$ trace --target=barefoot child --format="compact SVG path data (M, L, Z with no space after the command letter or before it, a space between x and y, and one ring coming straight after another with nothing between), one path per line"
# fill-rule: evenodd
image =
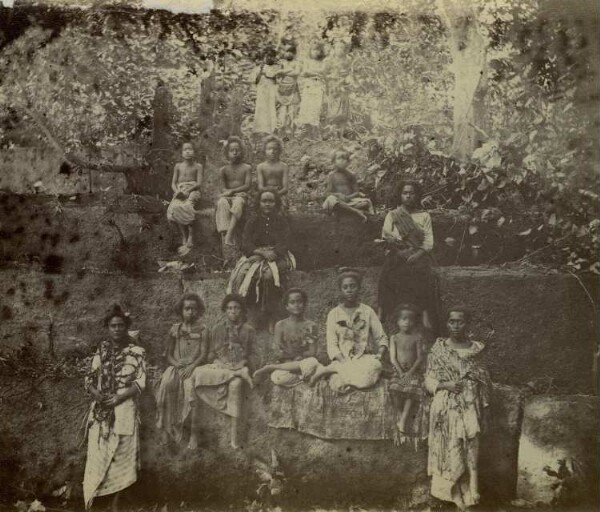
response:
M193 145L189 142L185 142L182 146L182 153L183 161L175 165L172 182L173 198L167 209L167 216L168 220L177 224L182 238L182 244L179 250L180 254L188 252L190 248L194 245L193 232L193 224L195 220L196 211L195 207L201 196L200 191L203 179L203 169L201 164L194 162L194 150Z
M482 360L483 343L469 340L466 334L471 315L463 306L449 309L447 318L448 338L438 338L429 353L425 379L426 388L433 396L430 411L428 473L431 477L431 495L441 500L455 503L460 511L477 504L480 500L479 487L479 446L484 424L484 416L488 407L491 384L487 370Z
M265 160L257 165L257 172L258 188L259 192L266 191L270 191L275 193L281 198L287 194L288 190L289 169L287 165L279 160L284 146L278 137L272 135L265 138L264 145Z
M216 222L217 230L223 238L223 242L227 245L233 245L233 238L235 227L242 216L247 199L247 193L251 185L251 166L244 163L245 149L241 139L235 136L230 136L225 147L226 158L230 162L219 170L223 184L223 188L217 203L216 214Z
M348 170L350 159L349 153L342 149L334 151L332 159L334 170L327 176L327 196L323 204L323 209L329 213L333 213L337 211L343 211L357 216L363 221L367 220L366 212L374 214L373 202L360 192L356 178L354 174Z
M348 57L348 45L342 40L336 40L333 45L333 50L331 55L327 60L328 64L327 93L327 113L326 120L337 138L342 139L344 135L345 128L349 118L350 110L349 94L351 73L352 72L350 59Z
M274 340L281 353L281 362L277 364L269 364L256 371L253 376L256 380L270 373L273 384L290 387L307 380L311 377L320 365L316 358L317 350L317 325L304 317L308 299L306 292L297 288L291 288L285 293L283 302L290 317L280 321L275 325Z
M233 448L240 448L241 426L241 420L243 413L243 387L244 381L251 389L254 385L249 373L248 362L249 351L255 340L255 330L245 322L246 308L244 300L240 295L229 294L223 300L221 309L225 314L225 319L211 330L208 361L211 363L195 369L193 376L196 395L211 407L231 417L231 444Z
M338 282L341 294L340 304L329 312L327 319L327 350L331 363L325 367L318 367L310 382L312 386L320 379L328 375L334 375L330 380L330 387L341 393L354 389L362 389L374 386L378 381L382 368L381 359L388 348L388 340L380 321L372 308L360 302L360 294L363 277L359 271L345 268L340 275Z
M170 330L166 357L170 366L164 371L156 394L157 408L157 428L163 430L168 437L178 443L182 440L184 423L191 417L189 448L197 447L195 416L190 408L190 394L192 390L190 378L195 368L204 362L208 351L208 333L206 327L199 320L206 308L199 296L189 292L183 296L177 308L182 321L174 324Z
M397 310L397 324L399 331L390 338L390 359L395 371L390 383L390 392L395 408L401 413L397 425L399 435L404 436L408 435L407 420L413 411L416 401L420 400L424 394L423 381L423 365L425 358L425 346L423 337L417 329L419 317L419 312L415 306L405 304L399 306Z

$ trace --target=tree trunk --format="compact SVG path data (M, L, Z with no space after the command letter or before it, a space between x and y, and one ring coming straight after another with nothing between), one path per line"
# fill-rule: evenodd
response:
M486 117L485 98L487 86L487 39L482 35L477 19L475 9L471 2L463 0L439 0L440 8L448 30L450 50L452 58L451 70L455 76L453 117L454 131L452 148L451 152L454 157L462 161L468 160L475 149L481 145L486 129Z

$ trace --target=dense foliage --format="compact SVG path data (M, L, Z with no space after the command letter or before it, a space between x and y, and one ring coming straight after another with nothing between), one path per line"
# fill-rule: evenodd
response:
M175 135L218 140L241 125L245 134L251 125L253 112L253 88L246 78L267 45L275 44L282 35L291 33L300 43L300 58L310 38L344 39L350 43L352 72L351 95L352 115L348 136L369 150L370 162L362 178L374 177L388 183L407 173L423 182L428 193L426 207L457 208L470 217L474 230L483 222L504 230L519 212L519 236L531 241L530 247L542 260L568 264L572 270L598 271L598 216L597 205L598 163L597 68L594 18L550 17L536 1L519 2L499 0L482 3L476 11L479 27L489 43L485 118L477 122L484 144L473 153L471 162L459 163L447 157L452 143L452 56L448 49L448 30L433 1L411 2L405 13L315 15L215 12L208 15L188 15L120 8L63 11L34 7L2 11L0 67L0 141L4 146L52 135L66 151L83 150L88 154L126 143L149 144L151 136L154 93L159 80L166 84L172 97L171 121ZM20 129L25 137L15 138Z

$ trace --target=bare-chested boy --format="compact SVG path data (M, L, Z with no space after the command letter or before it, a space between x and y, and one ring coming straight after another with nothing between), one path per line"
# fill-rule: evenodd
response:
M194 149L191 142L185 142L182 146L182 155L183 161L175 165L172 182L171 186L174 194L173 198L167 210L167 216L168 220L176 224L182 237L182 244L179 249L179 253L183 254L189 251L194 244L193 233L193 224L195 220L196 212L195 207L201 196L200 190L202 185L203 177L203 169L202 165L194 161Z
M222 235L224 244L233 245L233 236L237 223L241 219L247 199L247 193L251 185L251 165L244 163L245 149L242 141L239 137L230 136L225 147L226 157L229 163L220 169L220 173L223 184L223 188L217 203L216 216L217 231Z
M329 213L337 211L344 211L357 216L363 221L367 220L366 212L373 214L374 210L372 202L364 194L360 192L356 178L354 174L348 170L350 159L349 153L343 149L339 149L334 152L332 159L334 170L327 176L327 196L323 204L323 208Z
M405 304L398 306L396 312L396 320L399 331L390 338L390 359L395 371L390 383L390 394L396 409L401 412L397 426L400 436L412 434L407 429L407 421L417 401L421 400L424 395L423 379L424 365L426 354L426 349L423 335L417 328L420 312L415 306Z
M265 160L257 165L257 172L258 188L259 192L266 191L271 191L275 193L280 197L285 196L288 191L289 169L286 163L280 161L283 145L280 139L275 136L267 136L264 141L264 148Z
M304 316L308 300L307 294L303 290L296 288L291 288L286 293L283 301L289 317L278 322L275 326L274 336L275 344L280 348L280 364L268 364L254 373L253 378L258 379L270 373L272 382L277 385L286 386L293 386L310 378L321 365L316 358L317 352L317 327L315 323Z

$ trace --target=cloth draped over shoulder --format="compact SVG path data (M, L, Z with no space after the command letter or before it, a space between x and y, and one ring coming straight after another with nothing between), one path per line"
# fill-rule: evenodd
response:
M244 227L241 247L244 254L237 263L230 277L227 289L228 293L238 293L245 297L251 297L258 303L266 304L275 290L279 290L283 287L287 272L296 268L296 262L294 256L289 250L290 230L287 218L279 213L268 216L259 213L251 217ZM268 248L273 250L276 255L275 261L270 261L260 255L254 254L255 249Z
M185 368L177 368L173 366L168 366L163 373L156 393L157 411L157 428L161 429L168 433L176 442L180 442L182 437L182 427L190 412L189 404L191 397L189 396L192 389L188 382L189 378L184 380L181 374ZM170 352L175 360L186 365L191 364L200 353L201 345L208 343L208 330L201 322L193 326L190 332L182 328L183 324L179 322L172 326L169 332L169 341L165 357Z
M113 494L128 487L137 480L140 463L139 436L139 418L137 402L134 398L129 398L113 408L104 407L96 401L92 403L87 422L87 454L83 485L84 498L86 509L90 508L95 497ZM124 393L130 386L134 386L140 394L146 387L145 349L131 343L121 348L111 341L103 341L92 359L91 366L84 381L86 390L93 385L100 393L107 396Z
M489 404L491 384L488 371L481 360L481 353L484 348L483 343L475 341L468 348L460 349L448 347L447 339L439 338L429 352L425 381L426 388L433 396L430 411L428 473L432 478L431 492L433 496L445 501L452 501L460 507L476 505L476 497L471 495L469 485L469 474L467 470L467 459L472 442L477 440L483 429L483 414ZM465 385L460 394L438 389L440 382L459 381Z
M386 323L390 321L395 306L401 303L411 303L428 312L433 323L436 309L435 280L431 271L432 259L429 254L433 248L434 242L431 218L427 212L418 212L410 213L402 206L388 213L385 219L382 231L382 238L396 242L393 246L388 250L381 271L378 289L378 301L382 311L382 318ZM421 248L426 253L413 262L408 263L407 258Z

